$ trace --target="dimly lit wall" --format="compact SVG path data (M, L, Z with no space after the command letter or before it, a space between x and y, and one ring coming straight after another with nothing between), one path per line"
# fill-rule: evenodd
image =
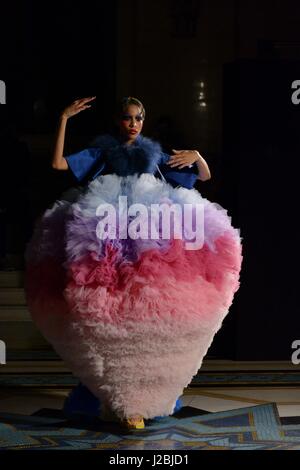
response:
M273 52L268 49L268 43L278 42L277 56L294 58L299 49L295 43L298 36L299 22L296 14L297 8L296 0L285 1L281 0L184 0L158 0L150 1L127 0L118 2L118 28L116 93L118 97L128 94L136 95L144 101L149 113L149 119L154 121L162 114L168 114L172 116L190 144L202 150L203 153L218 154L222 149L222 136L223 64L242 58L257 58ZM200 107L199 96L203 90L206 107ZM276 60L276 51L270 57ZM204 89L200 88L204 81Z

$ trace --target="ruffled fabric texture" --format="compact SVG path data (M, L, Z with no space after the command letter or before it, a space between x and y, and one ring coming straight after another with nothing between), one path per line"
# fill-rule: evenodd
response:
M195 189L175 188L149 174L124 176L112 175L98 176L84 191L78 190L56 202L37 222L34 235L27 248L26 257L27 263L26 286L27 301L33 318L44 335L73 371L95 396L108 406L121 418L137 413L147 418L172 414L178 397L199 369L215 334L219 330L239 287L239 278L242 260L242 246L239 230L233 228L226 210L202 197ZM100 204L111 204L119 214L115 227L118 232L128 218L125 208L120 209L119 196L126 195L128 205L141 204L150 210L152 204L176 204L180 208L189 203L191 209L191 220L195 223L197 205L202 208L203 245L199 250L188 250L185 243L191 239L191 230L184 233L182 238L163 239L160 218L154 220L159 238L135 239L118 237L113 240L100 240L97 235L99 217L96 212ZM141 225L147 228L147 214L141 214ZM172 225L175 231L179 211L174 217Z
M120 140L110 134L98 136L91 144L91 147L98 147L103 152L106 165L106 173L115 174L119 176L126 176L135 174L150 173L152 174L156 172L156 165L162 163L164 158L160 144L146 137L139 135L136 140L132 145L120 145Z

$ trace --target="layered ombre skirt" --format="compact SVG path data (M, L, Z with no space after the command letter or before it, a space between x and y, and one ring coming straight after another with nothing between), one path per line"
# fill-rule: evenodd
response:
M172 414L177 399L198 371L213 339L229 309L239 285L239 278L242 260L242 248L239 230L233 227L226 210L202 197L198 191L172 187L166 182L146 173L125 177L114 175L99 176L84 188L75 189L55 202L36 223L34 234L27 247L26 296L32 318L44 336L83 384L121 419L137 414L150 418ZM178 227L184 218L185 224L180 234ZM164 213L155 212L158 206L165 209ZM169 231L162 225L169 221ZM167 220L168 213L173 215Z

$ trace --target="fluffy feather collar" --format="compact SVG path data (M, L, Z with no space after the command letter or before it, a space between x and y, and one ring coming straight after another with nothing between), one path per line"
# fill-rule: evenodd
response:
M91 146L101 148L106 165L106 171L118 174L120 176L125 176L137 173L155 173L157 169L157 165L163 161L163 155L161 147L159 143L152 140L141 135L137 137L134 143L130 145L126 145L119 136L117 137L108 134L96 137Z

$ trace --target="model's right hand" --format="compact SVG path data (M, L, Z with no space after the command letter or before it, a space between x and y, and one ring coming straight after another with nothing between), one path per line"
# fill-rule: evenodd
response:
M96 96L92 97L91 97L79 99L75 101L70 105L68 106L62 111L61 116L67 118L67 119L77 114L86 109L90 108L92 106L87 104L88 103L96 98Z

